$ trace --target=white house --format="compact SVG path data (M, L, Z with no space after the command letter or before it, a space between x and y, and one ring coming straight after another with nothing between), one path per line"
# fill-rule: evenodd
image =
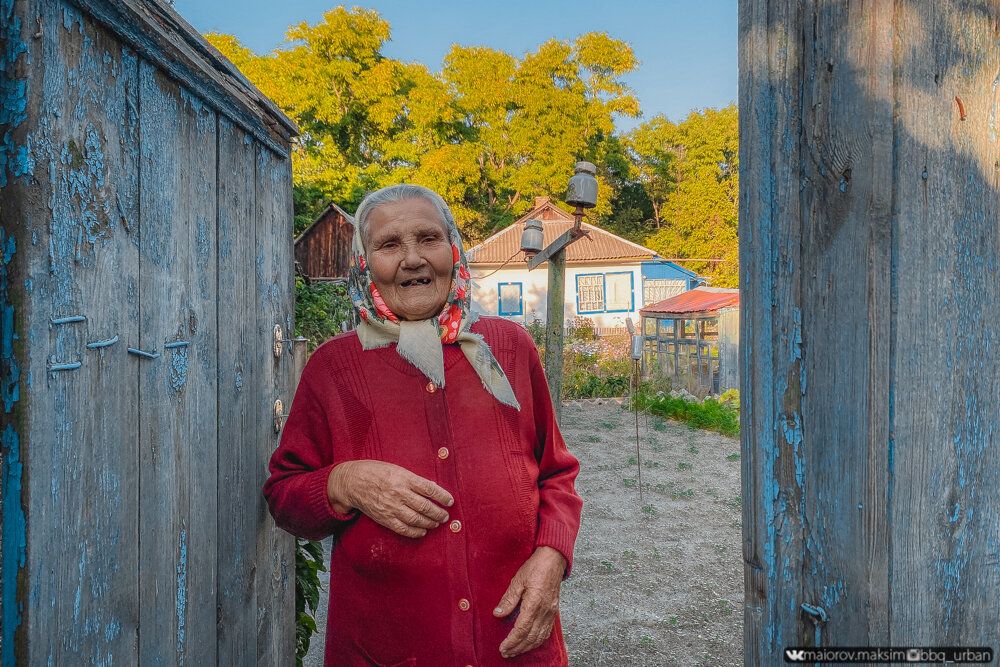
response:
M587 316L598 329L623 327L627 316L638 324L640 308L693 288L702 282L693 272L660 258L654 251L589 224L582 223L590 235L568 246L564 299L566 321L571 323L576 316ZM473 311L481 314L497 315L526 324L535 319L544 322L546 318L547 280L547 264L528 272L524 255L518 251L525 220L534 219L542 221L545 246L573 226L573 217L551 202L548 197L538 197L532 210L518 221L467 251L472 280Z

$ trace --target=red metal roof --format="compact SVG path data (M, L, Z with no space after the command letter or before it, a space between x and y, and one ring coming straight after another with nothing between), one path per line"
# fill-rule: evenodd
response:
M731 289L704 287L698 287L688 291L640 309L640 315L653 314L683 314L699 312L713 313L723 308L739 306L739 289Z

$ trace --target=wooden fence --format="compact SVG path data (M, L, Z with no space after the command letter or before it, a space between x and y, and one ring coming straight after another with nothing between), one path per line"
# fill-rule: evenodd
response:
M2 391L3 395L1 665L157 665L161 664L288 665L294 658L294 563L291 537L274 528L260 494L269 455L276 445L275 400L289 404L292 354L272 352L276 329L288 338L292 327L292 215L289 141L296 128L168 7L152 0L21 0L2 4L5 130L2 154Z
M1000 186L995 113L998 92L1000 3L976 1L872 2L740 0L740 220L742 368L741 412L746 600L744 623L746 665L774 665L786 646L997 646L1000 611L1000 356L996 353L1000 330Z

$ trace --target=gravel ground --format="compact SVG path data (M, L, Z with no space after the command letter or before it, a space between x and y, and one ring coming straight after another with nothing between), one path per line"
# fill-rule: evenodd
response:
M573 575L562 585L561 613L571 665L665 666L670 665L742 665L743 590L739 444L735 439L640 415L639 426L643 497L639 499L635 416L613 401L570 403L563 408L563 434L569 447L582 463L576 487L584 500L583 520L575 551ZM321 633L314 637L304 667L321 667L326 613L325 596L316 620ZM330 541L323 542L329 558Z

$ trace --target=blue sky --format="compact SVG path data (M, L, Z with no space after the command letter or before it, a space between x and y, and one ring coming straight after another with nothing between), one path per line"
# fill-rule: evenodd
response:
M452 44L489 46L520 56L552 37L568 41L585 32L600 31L630 43L641 63L639 70L625 78L640 100L643 117L637 121L623 119L617 125L624 130L662 113L675 122L684 119L692 109L724 106L737 99L737 0L574 0L508 0L504 2L482 2L451 0L359 0L356 5L376 9L392 28L392 40L382 49L385 55L401 60L421 62L436 73ZM324 11L336 5L332 0L174 0L174 8L201 33L213 30L236 35L246 46L261 54L281 45L287 26L303 21L316 24Z

